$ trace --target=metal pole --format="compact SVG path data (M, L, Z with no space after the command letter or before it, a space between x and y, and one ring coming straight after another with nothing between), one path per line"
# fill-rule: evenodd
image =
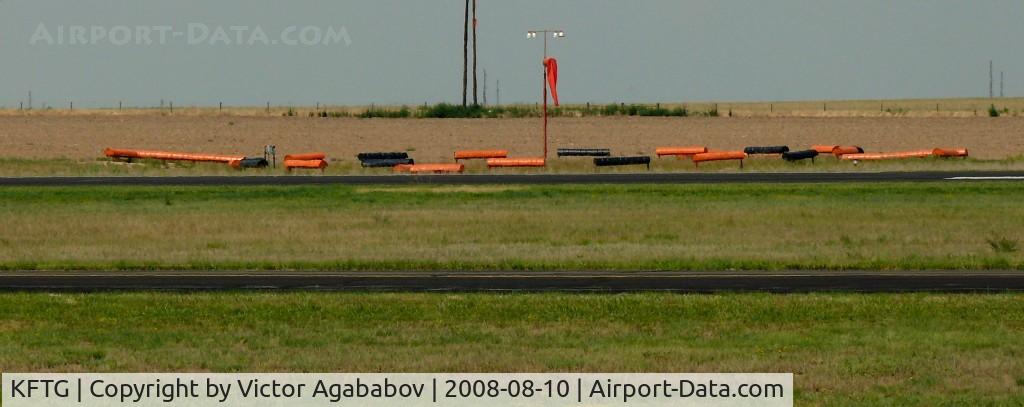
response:
M469 32L469 26L470 0L466 0L465 8L464 29L464 34L463 75L462 104L463 108L467 106L468 78L468 54Z
M544 56L542 61L543 77L542 81L543 95L543 126L544 158L546 161L548 154L548 115L547 111L548 107L548 71L545 64L548 58L548 54L547 35L550 33L544 32Z
M473 30L472 34L473 46L473 106L479 106L478 91L478 61L477 54L478 50L477 39L477 0L473 0L472 9L472 18Z
M990 99L994 98L994 66L993 61L990 60L990 86L989 91L990 91L989 95Z

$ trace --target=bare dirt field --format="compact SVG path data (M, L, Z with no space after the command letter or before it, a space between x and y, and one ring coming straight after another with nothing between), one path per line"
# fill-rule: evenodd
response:
M279 153L322 151L337 159L352 161L359 151L407 151L419 161L450 161L453 151L461 149L508 149L513 156L540 156L540 121L536 119L367 119L342 118L140 115L23 116L0 116L0 158L39 159L49 158L92 159L102 157L102 150L107 147L260 155L265 144L277 144ZM661 118L609 117L605 118L558 118L551 122L551 148L564 147L611 148L616 155L651 154L657 146L704 145L716 149L737 149L753 145L788 145L795 149L815 144L849 144L862 146L870 152L948 147L967 147L977 159L1001 159L1024 154L1024 117L934 118L898 117L876 118Z

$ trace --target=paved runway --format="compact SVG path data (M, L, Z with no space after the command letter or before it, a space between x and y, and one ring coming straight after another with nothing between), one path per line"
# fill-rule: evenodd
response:
M483 292L633 292L658 291L687 293L734 292L764 292L779 293L804 292L1024 292L1024 272L1000 271L973 271L889 272L871 271L715 272L379 272L163 272L128 271L124 272L0 272L0 291L86 292L101 291L200 291L233 290L266 291L276 290L441 292L452 291Z
M0 186L159 186L163 185L184 186L278 186L301 185L456 185L512 184L523 185L565 184L709 184L732 183L825 183L848 182L907 182L972 181L993 180L1016 181L1024 180L1024 172L987 171L983 172L867 172L845 173L678 173L592 174L545 174L539 175L489 174L437 175L416 176L400 175L361 176L231 176L159 177L36 177L0 178Z

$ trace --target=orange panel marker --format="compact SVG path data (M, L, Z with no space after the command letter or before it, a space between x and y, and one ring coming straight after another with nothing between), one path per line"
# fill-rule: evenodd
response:
M747 154L741 151L730 151L728 152L712 152L694 155L693 160L696 166L699 166L699 163L703 162L716 161L739 160L742 169L743 162L748 156Z
M310 153L308 154L300 154L286 155L284 159L286 160L298 160L302 161L321 160L326 160L326 153Z
M861 154L865 152L861 147L855 146L837 146L830 152L837 157L841 157L845 155L852 154Z
M944 149L946 148L938 148L932 151L934 156L946 158L953 157L963 157L965 158L969 156L969 151L964 148Z
M284 163L286 169L290 170L295 168L314 169L325 169L328 165L327 161L321 160L285 160Z
M828 145L830 146L822 145L815 145L810 148L816 151L820 154L832 154L836 149L841 147L836 145Z
M868 161L889 160L899 159L922 158L930 157L934 155L934 150L920 150L916 151L881 153L849 154L841 156L842 160Z
M708 151L707 147L699 147L696 146L692 147L661 147L656 149L656 154L659 158L665 156L693 156L699 154L707 153Z
M243 160L246 157L240 156L235 156L219 155L196 153L183 153L156 151L115 149L108 148L104 151L106 156L112 158L145 159L151 159L173 161L215 162L226 163Z
M438 174L447 173L463 173L466 167L462 164L416 164L414 165L409 165L407 169L409 173L415 174L434 173Z
M493 168L502 168L525 167L543 167L547 164L544 158L497 158L493 159L488 159L487 162L488 167Z
M498 158L508 158L508 150L481 150L479 151L459 151L455 152L454 157L456 161L465 160L487 159Z

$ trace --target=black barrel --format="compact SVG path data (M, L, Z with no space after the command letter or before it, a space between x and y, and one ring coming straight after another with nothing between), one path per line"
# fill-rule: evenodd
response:
M556 153L560 157L607 157L611 155L611 149L573 148L559 148Z
M371 153L361 153L357 155L357 156L360 161L375 160L403 159L409 158L408 153L402 152L375 152Z
M265 168L269 166L269 162L265 158L259 157L246 157L240 161L240 168Z
M637 165L645 165L650 166L651 160L651 156L634 156L632 157L602 157L594 159L594 164L599 167L614 166Z
M398 165L411 165L415 164L414 160L406 158L404 159L370 159L361 161L362 167L367 168L387 168L394 167Z
M790 150L788 146L764 146L760 147L746 147L744 150L745 153L749 155L768 154L781 154L789 152Z
M787 161L798 161L808 159L813 159L819 155L818 151L814 150L805 150L803 151L787 152L782 154L782 158Z

